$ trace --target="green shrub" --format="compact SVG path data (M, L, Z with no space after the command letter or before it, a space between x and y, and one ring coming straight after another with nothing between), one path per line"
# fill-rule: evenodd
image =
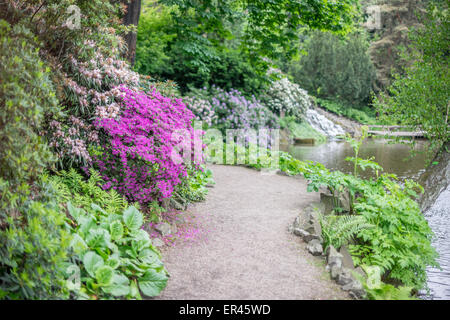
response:
M294 78L295 82L312 94L316 95L322 98L337 99L353 105L357 105L367 103L370 97L375 76L375 70L373 65L367 52L368 45L361 35L351 35L348 40L341 40L339 37L328 32L320 32L318 31L313 33L307 44L305 50L308 55L302 56L299 63L293 63L291 67L290 73Z
M182 93L186 94L190 88L200 88L215 85L227 91L233 89L239 90L248 96L258 93L268 85L270 79L265 73L265 67L260 66L250 63L248 55L228 44L224 46L223 43L212 42L200 35L202 26L186 25L181 34L177 32L178 23L184 23L173 18L173 14L178 13L175 8L153 3L150 6L145 6L141 15L138 28L135 70L142 74L153 76L159 79L171 79L179 83ZM192 15L184 18L191 19ZM192 24L198 23L191 20Z
M30 183L40 174L52 157L51 153L43 140L38 134L46 113L53 112L58 113L57 101L50 78L49 71L39 57L39 44L31 32L20 24L12 27L4 20L0 20L0 156L0 199L3 201L7 199L16 202L19 195L15 193L20 190L20 194L26 194Z
M327 110L340 116L343 116L350 119L354 120L362 124L376 124L380 122L376 120L376 114L375 110L369 107L364 107L363 109L359 108L357 109L351 106L346 105L340 102L317 98L315 98L316 103L321 107Z
M432 231L415 200L418 196L417 190L423 191L422 187L413 181L407 180L401 185L396 182L397 176L390 174L381 174L382 168L376 163L370 160L358 158L358 152L363 140L367 137L367 127L363 127L363 134L361 140L348 139L355 151L355 157L345 159L354 163L354 174L350 175L337 171L331 172L320 164L309 165L304 171L304 176L309 180L308 191L318 191L320 187L326 187L335 195L344 192L348 192L350 196L351 213L362 217L365 223L376 227L360 229L356 236L356 244L349 246L355 265L380 266L385 281L397 280L407 286L420 289L426 284L426 266L438 266L436 259L438 254L431 245ZM358 177L358 170L373 169L376 173L376 179L365 180Z
M71 257L69 246L71 237L69 230L65 226L65 216L59 208L57 203L53 199L54 195L48 185L36 201L28 201L15 210L15 215L7 218L0 227L0 299L66 299L70 296L66 285L63 270L64 263Z

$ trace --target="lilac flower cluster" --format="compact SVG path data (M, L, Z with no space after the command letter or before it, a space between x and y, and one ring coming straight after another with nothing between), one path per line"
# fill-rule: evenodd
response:
M102 145L102 152L93 156L93 163L102 175L105 182L104 189L113 188L127 197L130 202L138 202L144 205L152 201L170 197L176 185L181 182L180 178L188 176L184 162L179 164L172 160L172 154L174 147L181 142L180 138L174 138L174 133L182 129L195 137L191 123L194 116L186 107L182 100L164 97L157 91L146 93L132 90L125 87L120 87L125 96L121 102L121 114L119 118L99 118L94 122L97 128L107 135Z
M233 89L227 92L220 88L213 86L208 90L207 88L193 90L192 94L196 97L191 99L195 102L191 105L187 99L188 107L202 120L211 122L211 125L223 130L230 129L250 129L273 128L278 128L277 119L275 115L258 100L253 96L249 99L244 96L240 91ZM208 101L200 105L198 101Z

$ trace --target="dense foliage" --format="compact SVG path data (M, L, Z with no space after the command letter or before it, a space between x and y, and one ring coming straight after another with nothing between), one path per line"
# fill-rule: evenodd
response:
M55 195L50 185L44 184L42 193L37 197L16 205L7 218L2 217L0 227L0 299L68 299L69 291L65 283L65 277L63 271L63 265L72 256L69 247L71 239L70 233L65 227L65 216L64 211L60 209L55 199Z
M190 42L185 42L183 37L187 33L192 32L192 38L195 33L200 32L201 26L197 29L190 27L183 30L183 34L178 34L176 20L172 15L176 15L178 11L174 7L170 7L150 1L144 4L144 8L139 22L135 70L141 73L165 79L172 79L179 83L183 92L187 92L190 88L216 85L226 90L237 89L247 94L256 94L266 86L269 79L257 66L250 64L247 56L237 49L230 46L223 47L218 44L213 48L208 48L209 52L202 52L207 49L200 47L208 40L197 37ZM204 56L201 60L197 51L201 52Z
M406 285L421 289L426 284L426 266L437 266L436 258L437 254L431 243L432 232L416 201L419 191L423 191L422 187L414 181L406 180L403 185L397 183L395 174L380 173L383 169L376 163L368 159L358 159L358 152L367 132L367 126L360 141L348 139L355 151L355 157L348 158L354 165L354 174L350 175L337 171L331 172L322 165L318 164L311 166L304 172L304 177L311 181L307 189L317 191L321 187L327 187L333 195L338 196L343 193L348 193L350 197L351 211L354 215L361 216L366 224L373 226L361 229L356 234L356 244L349 246L356 265L377 266L381 268L384 280L388 281L397 280ZM376 171L376 179L365 180L359 177L357 172L361 170L370 169Z
M312 34L305 47L306 55L302 56L298 63L294 62L292 63L290 72L299 85L318 97L335 99L340 100L348 104L357 106L369 102L375 76L375 70L367 52L368 46L362 35L355 34L350 35L347 41L339 38L339 37L328 32L316 32Z
M450 35L448 8L448 0L445 7L438 10L431 4L426 15L423 19L424 28L418 29L412 32L410 50L404 54L404 58L408 63L403 76L397 75L387 93L380 95L376 102L379 112L390 121L409 126L413 130L419 131L423 130L434 145L440 147L448 141L450 136L449 125L450 99L449 52Z
M356 121L362 124L370 125L371 124L375 124L379 122L376 118L376 113L374 109L367 106L362 108L357 109L353 107L338 101L326 100L327 99L316 98L315 103L322 108L326 109L328 111L333 113Z
M128 206L128 202L113 191L107 192L101 189L98 185L102 184L101 177L95 172L91 172L90 180L86 181L72 169L70 172L61 172L61 176L54 176L50 178L50 182L58 192L58 200L67 207L69 222L69 229L72 235L70 245L76 256L71 263L65 263L64 270L68 278L67 285L74 295L83 298L128 298L141 299L140 291L146 296L157 296L167 283L167 275L160 258L160 254L151 243L148 233L141 229L145 218L140 211L133 206Z
M39 43L28 29L22 26L11 27L6 21L0 19L0 76L1 80L0 89L0 199L4 201L9 200L13 202L18 201L16 191L23 195L28 192L30 183L41 173L48 161L53 158L47 145L39 135L46 113L58 111L58 101L55 96L54 88L50 78L50 71L39 57Z

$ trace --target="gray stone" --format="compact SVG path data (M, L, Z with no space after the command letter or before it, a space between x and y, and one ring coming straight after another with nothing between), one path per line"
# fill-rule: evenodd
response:
M348 284L354 280L349 270L345 268L342 268L341 272L337 275L336 281L339 285L344 286Z
M186 220L184 214L180 214L178 215L177 215L175 219L174 224L178 225L182 225L186 223Z
M342 263L345 268L351 269L355 269L354 263L347 247L346 246L342 246L339 251L339 252L342 256Z
M335 200L334 196L330 194L320 193L320 200L322 204L323 204L325 208L324 210L324 214L327 215L331 214L335 207L334 200L335 202Z
M341 208L343 208L344 211L349 212L350 212L350 196L348 191L344 191L346 192L341 193L339 197L339 204Z
M317 256L322 255L323 251L323 249L321 244L318 239L313 239L315 240L310 241L307 246L307 249L312 255Z
M293 228L299 228L300 226L301 220L300 216L297 216L294 221L293 226Z
M342 271L342 268L339 266L334 265L330 267L330 275L333 280L336 280L338 276Z
M170 204L174 209L182 211L187 209L187 204L180 201L178 201L174 199L170 199Z
M310 236L310 233L302 229L298 228L294 228L293 231L294 235L298 236L302 238L307 237L305 236Z
M327 263L330 267L336 266L340 268L342 267L343 263L342 258L343 260L343 257L331 244L327 251Z
M320 244L321 242L322 244L323 240L319 235L312 234L305 230L298 228L294 228L293 231L293 233L297 236L301 237L306 243L308 243L313 240L319 240ZM312 230L314 230L313 228Z
M343 286L342 285L342 290L347 291L348 291L351 296L356 299L361 299L365 297L366 293L361 283L357 280L353 280L347 284Z
M216 186L213 184L209 183L204 186L207 188L213 188Z
M171 234L172 232L170 224L163 222L164 223L160 223L155 226L155 230L159 232L163 237Z
M325 208L323 213L327 215L332 213L335 209L337 207L341 208L344 212L349 212L350 210L350 197L348 192L344 192L336 196L332 195L329 193L321 193L320 196L321 202L324 206Z
M152 242L153 246L157 247L161 247L164 246L164 242L160 239L159 238L156 238L152 239Z
M303 240L307 243L308 243L313 240L318 240L322 245L323 241L323 240L321 236L319 235L313 234L309 234L304 236L303 235Z

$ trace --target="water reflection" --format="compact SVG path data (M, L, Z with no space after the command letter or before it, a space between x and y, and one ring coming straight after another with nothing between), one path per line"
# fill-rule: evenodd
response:
M379 163L384 168L385 172L394 173L401 179L417 179L423 171L426 163L425 142L421 141L417 143L415 151L417 151L415 155L411 158L410 148L408 145L400 144L392 144L383 139L370 139L365 141L360 151L359 158L366 158L375 157L375 161ZM339 170L347 173L351 173L353 169L352 164L344 159L354 155L352 148L347 142L341 141L331 141L324 144L313 146L293 146L289 147L289 152L296 158L302 160L313 160L321 163L331 170ZM360 173L365 178L375 175L368 171Z

